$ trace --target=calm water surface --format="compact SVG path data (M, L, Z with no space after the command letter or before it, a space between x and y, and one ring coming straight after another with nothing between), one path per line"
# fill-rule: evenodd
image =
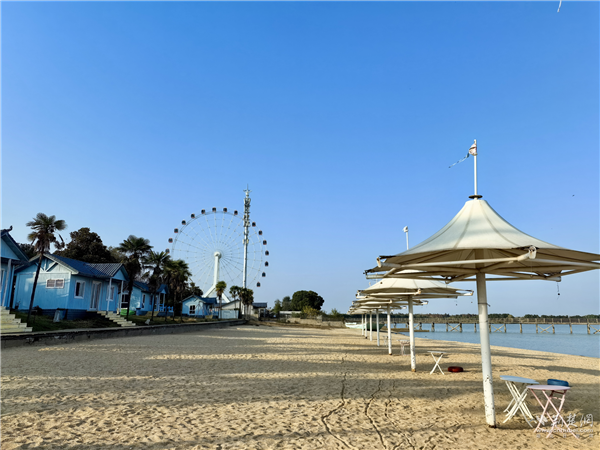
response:
M523 334L519 333L519 324L508 324L506 334L503 330L490 333L491 345L573 355L600 358L600 333L587 335L587 326L583 324L573 325L573 334L570 333L568 324L564 325L555 325L555 334L552 334L552 328L548 329L549 333L536 333L535 325L523 325ZM445 332L445 324L436 324L436 331L415 333L416 337L438 340L443 340L478 344L480 340L479 333L475 333L473 324L463 324L463 332L454 331L450 332ZM431 324L423 322L423 329L430 329ZM540 331L549 325L540 324ZM405 324L396 324L400 329ZM450 327L458 324L449 324ZM492 331L495 325L492 324Z

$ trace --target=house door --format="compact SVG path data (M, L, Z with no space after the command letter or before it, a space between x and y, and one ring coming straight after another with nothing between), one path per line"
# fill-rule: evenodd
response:
M94 282L92 288L91 298L90 309L93 310L97 310L99 305L101 287L101 283L97 282Z

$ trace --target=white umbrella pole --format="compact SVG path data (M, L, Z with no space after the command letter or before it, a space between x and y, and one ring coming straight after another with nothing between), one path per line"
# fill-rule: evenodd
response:
M370 330L369 331L370 341L374 340L373 339L372 326L372 317L373 315L372 310L369 314L369 326Z
M496 427L495 415L492 370L488 318L488 311L486 287L485 274L479 272L476 276L476 282L478 301L478 307L480 331L480 342L482 362L482 368L484 399L486 421L489 426Z
M416 372L415 344L414 329L413 305L412 296L408 301L409 317L409 331L410 347L411 369L412 372Z
M388 349L389 355L392 355L392 350L391 331L391 307L388 306L387 311L387 318L388 338Z
M380 344L380 337L379 320L379 314L378 309L376 309L376 313L377 331L377 345L379 348Z
M361 317L361 335L365 336L364 335L366 330L364 319L364 314L362 314Z

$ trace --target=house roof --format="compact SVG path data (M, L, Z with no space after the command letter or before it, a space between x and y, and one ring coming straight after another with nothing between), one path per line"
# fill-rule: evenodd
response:
M265 302L255 302L251 305L255 308L267 308L267 303Z
M185 302L191 300L198 300L206 304L213 305L217 303L217 299L215 298L205 298L195 295L191 295L183 300L183 302Z
M65 266L78 273L77 275L94 278L110 278L110 275L99 269L94 267L90 264L77 260L60 256L53 254L44 254L45 257Z
M134 287L136 287L141 290L147 292L151 292L151 290L148 284L138 281L134 281Z
M113 277L123 265L122 264L108 263L88 263L73 259L53 254L44 254L44 257L66 267L77 275L91 278L104 279L108 279ZM27 267L39 259L39 255L30 260L30 264L25 267ZM123 269L126 275L126 272L124 268Z
M157 291L157 293L162 294L167 294L169 293L169 289L167 284L161 284Z
M124 265L121 263L83 263L105 274L110 277L114 277L118 273L121 268L124 268ZM126 270L125 273L126 275Z
M12 228L12 225L10 229L5 229L1 230L1 238L4 243L16 254L23 263L27 263L29 259L21 249L16 241L12 237L9 232Z

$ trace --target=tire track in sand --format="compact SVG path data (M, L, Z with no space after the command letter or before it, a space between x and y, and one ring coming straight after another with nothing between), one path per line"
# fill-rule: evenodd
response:
M328 412L328 413L321 416L321 420L326 430L331 436L342 444L349 449L354 448L351 446L341 438L332 432L326 420L328 418L332 415L336 413L346 405L346 400L344 396L346 388L347 372L343 372L342 383L340 398L341 400L337 407ZM342 357L341 363L344 364L344 357Z

